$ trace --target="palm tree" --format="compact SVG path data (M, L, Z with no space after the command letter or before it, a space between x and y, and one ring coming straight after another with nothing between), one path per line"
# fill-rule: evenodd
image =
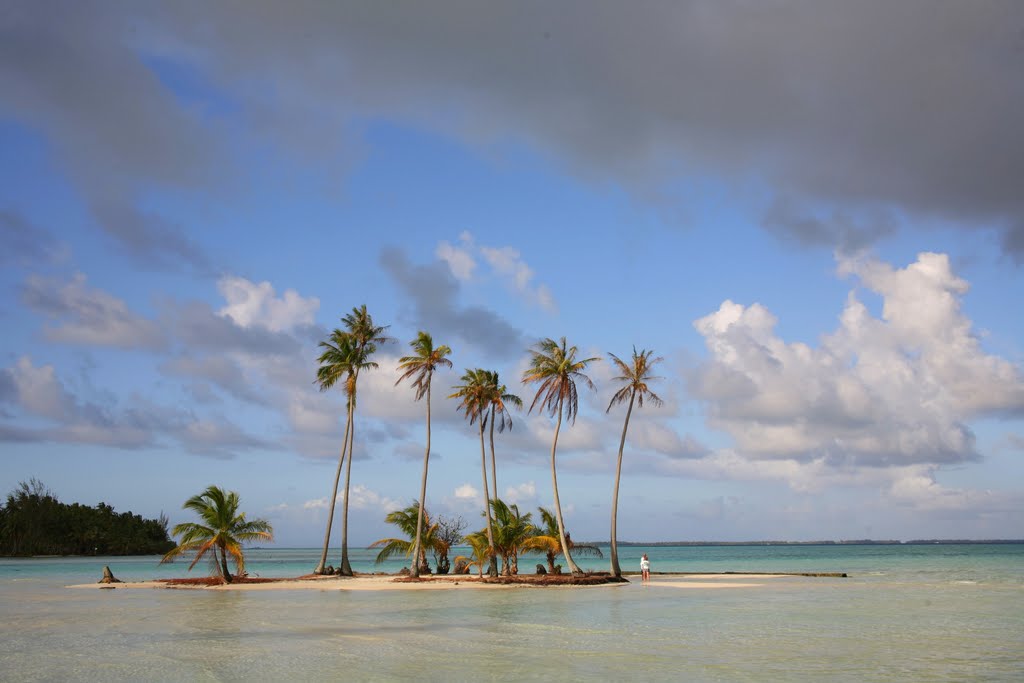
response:
M563 416L573 424L578 410L578 396L575 381L581 381L593 390L593 383L583 372L590 363L599 360L598 358L575 359L578 351L576 346L568 347L564 336L558 343L549 337L537 343L531 352L530 367L523 373L523 383L528 384L539 383L539 387L528 412L532 411L539 402L552 418L557 416L551 451L551 468L555 510L561 544L569 570L574 574L582 573L571 557L564 529L564 523L559 499L555 459L558 438Z
M346 397L346 423L343 441L329 504L329 510L321 558L313 573L322 574L325 569L338 489L342 468L349 445L354 412L356 381L360 369L376 368L376 364L365 360L361 355L352 336L336 328L327 340L320 342L319 346L324 349L318 360L320 364L315 381L321 392L328 390L341 380Z
M353 457L355 428L354 417L357 383L360 370L376 368L377 364L368 360L376 352L378 345L392 341L385 333L389 326L376 326L364 303L341 319L351 340L355 362L352 367L351 386L351 396L348 403L348 430L349 434L348 455L346 466L345 493L342 517L342 551L341 562L338 573L347 576L353 575L348 556L348 516L350 492L351 468Z
M465 536L463 540L470 546L472 553L470 556L458 555L454 561L457 566L478 567L479 575L482 579L484 565L494 558L488 537L483 531L478 531Z
M493 490L493 497L498 499L499 495L496 478L496 466L494 442L494 436L495 424L498 423L498 431L503 432L507 427L510 431L512 427L511 414L508 409L509 407L522 408L522 400L516 395L508 393L506 386L499 383L499 376L497 371L487 371L490 391L489 421L490 425L489 432L491 459L491 467Z
M539 528L538 533L525 541L522 546L522 550L526 552L541 552L545 554L548 565L548 573L556 573L556 568L554 562L558 555L563 554L563 547L556 517L549 511L542 507L538 507L543 526ZM588 544L577 544L572 541L571 536L567 532L566 537L567 546L570 551L579 555L592 555L598 557L603 557L601 550L597 546Z
M532 524L532 513L521 514L516 504L508 505L496 497L491 502L493 513L494 539L496 551L502 556L502 574L507 576L518 573L518 555L526 541L538 533L538 529Z
M415 390L415 397L417 401L426 396L426 446L416 528L413 555L418 556L423 520L425 513L424 509L431 442L431 411L430 392L433 371L438 367L451 367L453 363L445 357L451 353L451 349L446 345L434 347L431 335L423 331L419 331L416 339L409 343L415 354L400 358L398 369L403 372L397 381L396 385L405 379L414 378L412 385ZM414 578L419 576L418 563L414 563L411 574Z
M243 543L254 541L273 541L273 530L268 521L262 519L246 520L245 513L238 513L239 497L236 492L227 492L216 486L211 485L202 493L190 498L184 503L183 509L194 511L201 519L201 523L186 522L176 525L172 530L172 535L181 537L179 545L164 555L161 563L169 561L185 552L196 552L195 557L189 567L189 571L210 551L223 581L229 584L232 580L227 561L229 553L234 560L239 574L244 571Z
M486 529L491 557L488 572L490 576L496 577L498 573L496 561L486 470L486 455L484 439L484 428L491 398L490 381L487 371L480 369L473 369L466 372L462 377L463 384L452 387L457 390L448 397L461 399L458 410L463 411L470 424L479 423L479 433L481 456L482 478L487 525Z
M625 439L634 402L642 408L645 397L657 407L663 401L648 388L648 382L662 378L652 375L652 367L664 359L660 357L651 359L653 351L643 350L638 353L634 346L630 364L625 362L613 354L608 354L620 374L612 380L622 384L621 388L613 395L606 411L609 412L614 405L622 403L628 399L628 405L619 445L612 507L610 549L611 574L617 578L621 577L621 570L618 562L617 545L617 509L621 469Z
M411 505L401 510L393 511L386 516L385 521L395 525L412 540L397 538L386 538L376 541L368 547L373 548L382 548L375 561L378 565L397 554L403 554L414 559L411 563L416 569L417 577L421 568L429 569L426 558L427 549L438 552L448 550L447 545L437 535L439 526L436 522L432 523L428 513L420 502L414 501Z

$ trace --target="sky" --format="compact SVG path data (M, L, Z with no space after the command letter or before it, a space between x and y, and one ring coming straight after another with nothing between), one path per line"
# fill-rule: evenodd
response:
M318 346L353 308L364 304L395 340L376 353L378 369L360 376L349 541L358 546L394 533L383 516L418 497L425 441L425 407L395 369L419 329L451 347L454 368L435 375L428 509L482 526L482 488L478 434L447 396L467 368L492 368L529 408L535 389L520 382L534 343L564 337L592 362L575 424L563 426L557 447L558 484L567 527L575 539L608 539L616 456L626 410L608 404L618 387L608 355L653 350L661 405L634 409L624 449L618 524L620 540L1021 539L1024 498L1024 315L1024 5L1014 0L862 2L356 2L87 3L13 0L0 16L0 489L36 477L62 499L187 522L183 501L213 483L239 493L246 513L272 521L279 547L320 544L344 426L344 396L315 386ZM552 504L550 417L523 409L496 442L501 497L527 511Z

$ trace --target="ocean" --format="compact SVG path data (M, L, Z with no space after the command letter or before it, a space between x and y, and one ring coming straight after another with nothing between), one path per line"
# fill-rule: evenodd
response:
M626 571L637 569L641 553L648 552L654 572L847 572L848 578L744 577L747 588L694 589L669 586L670 578L656 575L648 587L634 577L628 586L576 588L517 588L489 591L296 591L70 590L65 585L98 581L106 564L119 579L131 581L205 574L202 564L189 575L186 562L158 566L156 557L0 559L0 679L7 681L231 681L326 680L387 681L521 680L854 681L1024 681L1024 544L945 545L622 547L619 560ZM293 576L309 573L319 554L315 549L267 549L247 552L250 575ZM374 551L353 550L355 571L397 571L401 562L373 565ZM607 559L579 558L583 568L607 570ZM523 571L542 560L526 557L519 562Z

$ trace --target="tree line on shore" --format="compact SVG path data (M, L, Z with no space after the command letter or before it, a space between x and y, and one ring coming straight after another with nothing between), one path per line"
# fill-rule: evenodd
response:
M463 538L474 550L474 558L464 558L497 577L499 557L503 562L502 572L517 572L515 557L525 548L521 545L511 552L503 551L501 535L514 527L533 528L526 536L550 539L550 545L563 557L570 573L582 574L572 557L573 545L564 523L558 486L556 459L558 439L563 424L574 425L578 409L578 384L593 391L596 387L584 371L601 358L580 358L577 347L562 339L543 338L529 350L529 364L520 381L537 389L527 412L542 412L555 421L550 457L554 510L540 509L547 533L543 533L529 521L531 513L520 513L517 507L507 505L499 499L494 435L512 427L512 410L524 406L522 399L509 391L495 370L468 367L448 398L459 400L458 409L476 430L480 446L484 528ZM348 511L359 375L379 368L373 357L381 345L395 341L387 335L388 326L376 324L364 304L341 318L342 325L321 342L316 382L322 392L339 385L346 397L346 416L343 440L333 483L321 557L313 573L352 575L348 551ZM420 560L411 562L410 574L415 578L426 565L423 559L431 543L429 517L424 508L431 450L431 402L433 373L440 367L452 367L450 346L435 343L430 333L421 330L409 344L412 353L399 359L397 384L410 381L416 402L425 399L426 438L419 497L413 507L389 514L387 520L398 525L410 539L381 539L382 553L402 552ZM609 352L608 357L619 374L613 379L617 386L607 410L619 404L628 405L620 438L613 490L610 532L610 574L621 578L617 549L617 510L623 452L632 410L647 401L658 405L662 401L647 385L654 380L653 367L663 359L635 349L627 361ZM341 523L341 558L337 569L326 564L341 476L344 469L345 476ZM490 482L488 472L485 436L490 438Z
M118 513L110 506L102 502L94 507L77 503L69 504L60 502L54 493L34 478L22 483L7 496L6 502L0 508L0 556L62 555L141 555L165 553L175 545L168 535L168 519L162 513L159 519L145 519L131 512Z

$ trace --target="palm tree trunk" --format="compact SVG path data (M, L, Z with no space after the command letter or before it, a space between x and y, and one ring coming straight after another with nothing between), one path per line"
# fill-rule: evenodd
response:
M411 576L418 579L421 561L420 557L422 553L425 559L425 551L421 546L422 532L429 461L431 442L431 405L430 398L431 378L428 374L426 392L426 448L422 474L421 493L419 499L419 508L413 550L414 565L411 569Z
M493 489L493 498L498 500L499 496L496 479L496 467L494 441L494 430L495 408L492 404L491 408L490 437L491 466Z
M582 572L572 559L566 537L560 504L558 491L555 459L557 443L562 419L562 399L559 399L558 419L556 423L551 452L551 468L553 487L554 501L558 526L560 541L566 561L567 567L572 574L577 575L583 574Z
M223 547L219 547L220 553L220 567L223 579L225 583L231 583L232 580L228 565L226 549Z
M338 573L345 576L352 576L353 572L349 563L347 541L348 531L348 516L350 491L351 469L354 452L354 434L355 430L354 417L354 410L355 396L350 399L349 410L349 419L350 425L349 432L348 455L346 466L345 493L342 520L342 554Z
M631 413L635 398L635 391L632 391L630 400L621 435L617 461L612 507L610 542L611 575L617 578L621 578L621 569L618 562L617 545L617 509L623 451Z
M479 431L481 452L482 475L484 496L485 498L485 509L487 525L487 534L490 557L488 571L488 575L492 577L498 577L497 564L493 534L491 513L490 506L490 499L488 491L488 483L486 473L486 454L484 438L484 429L483 422L481 419Z
M329 546L329 542L335 510L337 493L341 474L349 439L349 432L351 424L351 414L346 409L347 417L342 447L336 472L329 505L329 512L321 557L319 563L313 573L318 575L323 574L326 564Z

